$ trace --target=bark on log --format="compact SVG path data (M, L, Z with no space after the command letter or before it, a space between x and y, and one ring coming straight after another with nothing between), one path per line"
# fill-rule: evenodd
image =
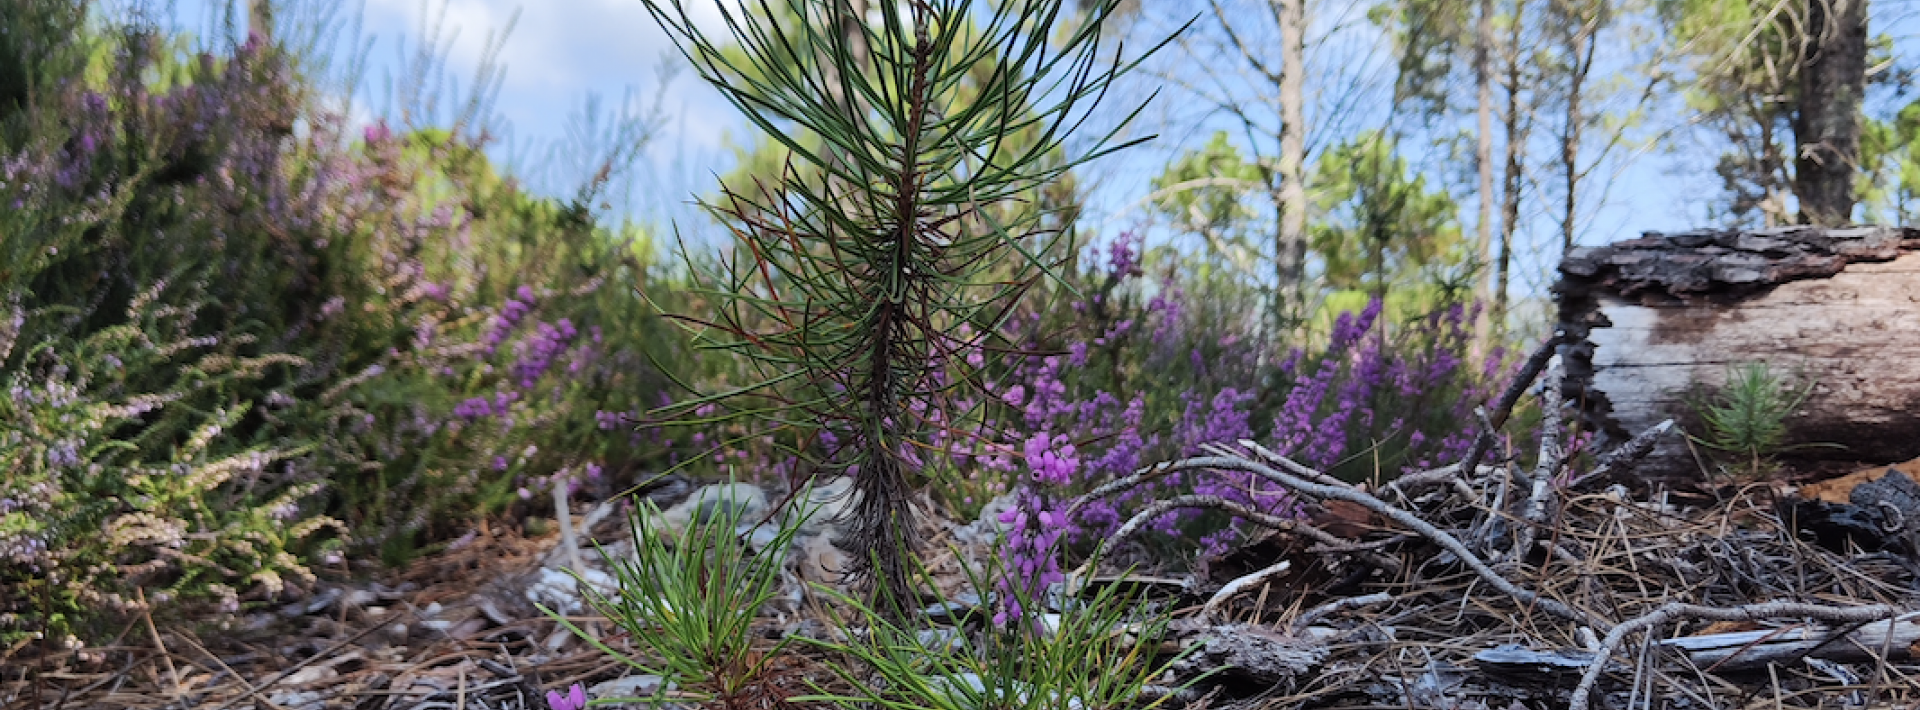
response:
M1786 227L1755 231L1695 231L1672 234L1653 234L1603 247L1571 249L1560 266L1561 278L1554 288L1561 325L1573 338L1561 351L1568 373L1562 392L1580 408L1587 430L1596 432L1606 448L1668 417L1700 436L1699 420L1685 400L1690 387L1721 385L1730 366L1756 362L1812 385L1810 397L1788 421L1790 443L1833 443L1846 449L1807 449L1806 454L1847 461L1892 462L1920 456L1920 230L1884 227L1836 229ZM1683 437L1666 437L1638 469L1644 477L1694 476L1699 469Z

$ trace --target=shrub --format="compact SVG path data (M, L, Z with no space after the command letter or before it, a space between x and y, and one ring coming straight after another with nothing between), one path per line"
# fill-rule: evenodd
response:
M1203 444L1256 440L1274 451L1347 480L1392 476L1454 462L1463 456L1474 432L1472 410L1506 385L1512 367L1503 348L1475 354L1470 331L1472 309L1456 302L1389 322L1380 300L1334 318L1329 335L1315 347L1290 347L1262 332L1253 291L1201 277L1172 257L1151 281L1135 246L1124 238L1111 246L1101 270L1081 276L1083 299L1072 303L1072 319L1035 310L1020 321L1028 351L1048 354L1029 357L1003 378L993 416L1006 439L1020 443L1019 502L1000 519L1012 528L1008 553L1023 585L1040 588L1059 580L1059 569L1035 554L1058 536L1083 551L1151 500L1183 493L1214 495L1284 516L1298 512L1288 493L1244 474L1222 472L1203 477L1175 476L1084 506L1073 520L1061 513L1067 500L1153 463L1198 454ZM1162 553L1183 549L1185 539L1197 539L1204 554L1218 554L1238 535L1238 520L1190 511L1171 513L1155 524Z
M480 131L351 127L282 48L264 36L237 37L226 51L199 53L137 21L88 20L82 2L30 0L0 7L10 31L0 41L0 329L0 376L13 390L0 409L0 441L10 455L0 466L0 527L10 558L0 563L5 634L44 629L85 633L88 612L128 611L127 589L147 588L155 604L205 599L229 609L305 579L309 564L378 548L392 562L544 487L664 465L688 447L616 432L623 415L658 405L668 383L648 363L676 357L678 342L646 316L651 307L629 287L660 279L644 231L597 226L591 208L616 155L569 202L531 197L486 164Z
M253 382L306 364L293 355L237 356L234 343L184 332L196 309L149 302L129 313L132 324L98 331L83 338L55 338L27 347L0 403L0 560L0 640L9 644L30 633L68 638L104 612L131 612L143 607L133 590L146 590L152 602L212 600L221 611L237 611L242 590L277 594L289 578L311 582L313 574L294 556L315 533L340 523L315 511L310 497L322 487L311 445L275 436L249 441L229 432L254 412L253 403L235 396ZM322 545L318 550L330 555L338 546Z

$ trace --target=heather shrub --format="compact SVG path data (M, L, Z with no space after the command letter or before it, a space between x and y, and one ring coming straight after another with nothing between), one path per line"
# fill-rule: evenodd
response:
M1228 279L1208 278L1170 251L1162 251L1158 267L1143 263L1138 245L1123 238L1109 246L1099 266L1079 278L1081 298L1055 312L1033 311L1018 321L1029 356L1002 379L992 416L1021 455L1009 485L1019 490L1019 502L1000 517L1010 528L1009 554L1023 584L1039 587L1060 580L1056 559L1044 553L1057 541L1084 552L1141 507L1157 499L1190 492L1217 496L1283 516L1300 512L1287 492L1248 475L1230 472L1172 476L1084 507L1070 520L1063 512L1069 499L1156 462L1200 454L1203 444L1235 445L1243 438L1349 481L1388 477L1457 461L1471 443L1473 410L1504 386L1511 365L1503 348L1475 353L1471 335L1472 307L1458 302L1401 300L1393 319L1379 298L1328 318L1331 328L1296 345L1277 341L1262 331L1255 292ZM1159 535L1146 543L1157 556L1181 554L1197 541L1201 554L1219 554L1238 536L1240 522L1217 513L1172 512L1152 526Z
M331 313L352 313L320 324L347 330L332 342L354 342L350 370L369 374L353 387L324 391L304 418L321 421L331 458L342 462L377 461L377 466L344 468L335 474L336 495L360 542L380 545L390 562L405 558L417 545L446 538L472 517L501 512L562 482L576 485L674 465L683 455L661 433L631 431L642 412L662 404L668 383L651 363L680 357L676 337L651 317L651 306L635 292L661 276L648 264L653 248L640 229L597 227L585 205L595 196L588 190L569 203L536 199L494 173L472 141L447 131L423 130L396 136L381 124L365 129L362 141L339 169L345 185L378 185L387 199L355 203L359 190L346 189L339 198L362 228L338 237L344 248L367 254L352 260L384 268L384 279L362 293L341 297Z
M91 26L78 4L36 1L7 6L9 64L0 151L0 292L0 372L10 391L0 406L0 535L7 557L0 564L0 635L85 633L101 614L134 609L136 588L152 603L208 599L231 610L245 594L268 595L311 576L295 553L331 554L335 547L312 497L324 484L324 468L296 429L268 421L274 390L314 365L283 336L310 285L303 253L273 248L298 221L285 212L296 199L279 176L277 145L288 133L292 102L285 65L269 47L247 43L226 57L182 57L144 26Z
M22 349L0 404L0 590L0 639L9 642L36 632L59 638L81 631L102 612L133 612L149 602L212 601L222 611L236 611L242 592L277 594L289 580L311 581L313 575L294 554L304 549L331 555L338 545L307 545L324 529L339 530L338 522L315 512L311 496L322 487L312 445L282 436L234 433L255 412L254 403L237 397L251 384L306 365L301 358L287 354L235 355L246 338L194 337L187 331L199 304L163 305L156 298L181 287L157 285L130 307L129 323L76 338L50 338ZM16 309L13 324L26 320Z
M0 376L11 388L0 408L0 591L0 634L85 632L92 621L133 608L127 592L144 588L153 604L206 600L228 610L310 579L307 566L351 560L377 549L393 562L556 484L588 482L670 465L695 448L628 432L627 417L660 404L667 384L650 363L679 357L678 340L651 320L651 306L634 288L672 279L651 264L652 246L638 226L601 227L592 209L602 188L638 141L594 158L601 166L568 201L532 196L487 165L482 130L349 126L343 108L324 101L296 61L266 36L236 37L226 51L197 53L135 21L88 20L80 3L32 0L3 7L10 32L0 46L0 233Z

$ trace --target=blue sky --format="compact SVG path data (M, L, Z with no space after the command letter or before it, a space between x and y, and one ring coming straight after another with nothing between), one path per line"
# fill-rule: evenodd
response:
M590 93L616 103L630 90L649 102L657 96L666 118L633 180L626 206L644 220L690 223L701 219L684 205L692 191L704 192L731 161L730 142L751 142L746 126L717 94L686 70L662 86L660 67L679 57L639 0L364 0L360 33L372 42L362 83L362 95L380 95L404 63L405 52L420 44L427 18L444 9L443 35L448 75L465 88L482 55L489 33L504 29L518 10L518 19L498 56L507 67L493 111L513 139L496 146L496 157L522 170L550 167L532 146L566 135L570 119ZM1701 225L1705 204L1718 195L1718 178L1677 155L1654 150L1621 165L1619 177L1592 214L1582 243L1599 243L1636 236L1641 230L1675 230ZM1101 166L1090 216L1114 231L1129 224L1130 216L1102 219L1147 193L1147 182L1178 149L1203 143L1209 131L1180 125L1176 119L1188 99L1173 89L1162 94L1158 114L1164 135L1157 145ZM172 10L182 30L203 26L210 0L180 0ZM1542 244L1552 242L1551 226L1542 218L1527 226ZM1535 292L1544 285L1545 268L1534 268L1535 277L1521 280L1516 288ZM709 22L718 22L714 5L689 0L689 5L704 8ZM1475 207L1462 203L1462 220L1470 231ZM1330 67L1327 76L1338 76L1339 67Z

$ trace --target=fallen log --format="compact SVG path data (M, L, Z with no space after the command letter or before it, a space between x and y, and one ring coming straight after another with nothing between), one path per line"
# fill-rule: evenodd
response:
M1802 626L1662 639L1659 645L1685 654L1696 668L1729 671L1760 669L1767 665L1796 663L1804 657L1843 662L1857 662L1877 659L1896 660L1912 658L1912 645L1920 641L1920 612L1910 612L1890 619L1862 624L1855 628Z
M1700 420L1688 403L1689 391L1720 386L1731 366L1758 362L1812 388L1803 405L1788 419L1788 444L1836 444L1845 448L1805 449L1807 455L1862 462L1893 462L1920 456L1920 309L1920 230L1885 227L1834 229L1788 227L1754 231L1700 231L1646 236L1602 247L1573 249L1563 260L1554 290L1560 324L1570 339L1560 350L1568 370L1562 391L1579 409L1584 428L1600 435L1603 445L1620 443L1664 419L1673 418L1690 434L1702 435ZM1670 477L1695 475L1700 470L1683 437L1666 437L1637 469L1642 476Z

